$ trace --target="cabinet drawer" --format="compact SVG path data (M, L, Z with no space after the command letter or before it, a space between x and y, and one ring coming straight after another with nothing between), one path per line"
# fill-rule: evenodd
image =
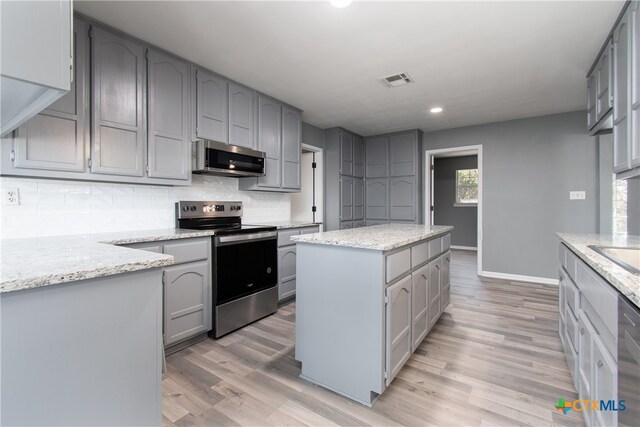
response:
M602 279L589 267L581 261L577 261L577 278L576 282L580 288L584 298L588 300L589 303L594 310L598 317L602 320L603 326L609 329L609 334L617 338L618 311L617 313L618 306L618 298L617 291L613 290L611 286ZM592 320L598 333L603 334L599 327L598 322Z
M386 259L386 282L388 283L400 277L408 272L411 268L411 252L410 248L408 248L403 250L387 256Z
M578 322L577 318L574 313L569 310L566 315L566 335L571 344L576 351L579 347L578 346L579 333L578 332Z
M177 243L164 243L164 254L171 255L174 257L174 263L177 264L199 260L208 259L209 253L209 246L211 241L210 237L205 239L193 240Z
M300 229L290 229L292 230L288 230L278 231L278 245L279 247L284 246L295 244L295 242L291 240L291 237L296 236L300 234Z
M411 267L414 268L426 262L429 258L428 246L428 242L425 242L411 247Z
M572 310L574 315L577 314L578 310L580 307L580 292L572 280L566 278L565 292L565 296L568 307Z
M442 237L442 252L445 252L449 250L450 248L451 240L451 236L452 235L448 234Z
M575 254L570 250L566 248L566 252L565 256L566 260L565 265L566 263L565 268L569 276L572 280L576 281L577 276L576 275L576 270L577 258Z
M442 253L442 238L437 238L432 240L428 241L429 251L429 257L432 258Z
M299 229L299 233L300 235L318 233L319 231L319 226L315 226L311 227L307 227Z
M296 278L278 284L278 301L281 301L296 294Z

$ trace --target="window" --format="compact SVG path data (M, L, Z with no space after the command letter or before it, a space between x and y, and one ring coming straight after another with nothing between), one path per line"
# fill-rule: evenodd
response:
M613 177L613 225L613 234L627 234L627 206L628 184L627 180L616 180L615 175Z
M478 169L464 169L456 171L456 197L455 206L476 206L478 202Z

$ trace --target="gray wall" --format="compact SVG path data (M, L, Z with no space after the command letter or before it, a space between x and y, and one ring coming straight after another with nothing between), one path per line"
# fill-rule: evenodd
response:
M320 148L324 148L324 134L323 130L317 127L307 123L302 122L302 143L315 146Z
M586 134L586 112L580 111L533 118L433 132L424 135L425 150L481 144L483 148L483 271L550 278L557 278L557 265L558 241L555 232L594 233L597 227L597 139ZM587 200L569 201L569 190L586 190Z
M436 158L434 162L434 224L454 226L451 239L451 244L456 246L477 247L477 207L468 206L462 207L454 206L456 199L456 170L463 169L477 169L477 156L469 156L442 158Z

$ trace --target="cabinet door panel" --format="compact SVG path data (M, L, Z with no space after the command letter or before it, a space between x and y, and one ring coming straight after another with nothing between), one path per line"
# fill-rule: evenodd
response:
M280 162L281 150L281 116L282 112L280 104L265 97L260 96L258 100L258 149L266 153L265 165L266 175L258 179L259 186L264 187L269 187L280 188L282 183Z
M366 182L366 193L365 197L366 209L366 216L367 220L373 219L376 220L388 220L388 187L389 179L368 179Z
M578 354L578 367L579 383L589 396L593 396L592 387L593 353L592 354L593 338L595 331L586 317L584 312L580 311L578 315L578 336L577 340Z
M597 119L600 120L612 109L611 94L611 66L612 46L611 42L604 51L596 68L597 78Z
M389 141L390 163L390 176L400 176L415 175L416 169L415 165L416 161L416 145L417 143L415 134L401 134L397 135L391 136Z
M278 284L278 294L279 300L290 297L295 294L296 266L296 247L294 246L279 248L278 251L278 258L279 262L278 267L278 273L279 277Z
M388 176L389 146L389 137L378 137L366 140L365 146L366 178L386 177Z
M355 177L364 178L364 142L362 137L354 135L353 140L353 176Z
M142 176L144 171L145 135L146 122L145 117L146 80L145 65L145 50L143 46L125 38L97 27L93 27L92 50L92 93L93 97L92 162L91 173L137 176Z
M364 199L365 201L364 192L364 183L363 179L357 178L353 178L353 220L360 220L364 219Z
M229 144L251 148L255 148L254 115L255 108L254 95L254 91L250 89L234 83L229 83Z
M341 221L349 221L353 219L353 178L344 176L340 180L340 197L341 201L340 210L340 217Z
M350 229L354 228L354 222L352 221L341 221L340 224L339 228L342 230L345 229Z
M203 139L207 139L217 141L224 143L228 143L228 83L223 79L213 74L201 69L196 69L196 137Z
M428 264L429 270L428 290L429 298L429 328L431 328L437 321L441 313L440 297L441 293L441 267L439 259Z
M188 64L151 49L148 55L148 151L149 176L153 177L184 180L189 178L191 162L191 142L189 136L189 118L188 114L189 104L189 84L190 72Z
M631 121L631 133L630 137L631 147L631 156L630 163L632 167L640 167L640 3L636 1L630 5L631 31L631 53L630 57L631 63L631 77L630 81L631 87L631 96L629 118Z
M618 376L616 363L607 351L605 346L598 336L594 336L593 345L593 379L592 388L593 392L591 396L593 400L602 400L606 401L611 400L615 401L617 407L617 394L618 388L617 384ZM612 410L606 411L595 411L595 424L599 426L617 426L617 412Z
M397 283L387 288L386 293L387 297L386 318L386 365L387 375L386 384L389 385L412 353L411 326L412 322L411 313L412 298L411 297L411 276L409 275Z
M587 116L588 128L589 130L595 126L597 122L597 90L596 73L595 71L587 78Z
M175 266L165 267L164 299L165 337L165 345L170 345L211 329L211 313L210 309L211 303L209 265L209 261L202 261Z
M341 162L340 173L344 175L353 175L353 137L351 134L344 131L340 131L340 156Z
M282 154L283 178L282 187L288 189L301 189L301 116L300 112L283 106L282 111Z
M413 318L412 341L412 351L414 351L422 341L428 332L429 321L428 312L428 287L429 267L426 265L412 273L412 314Z
M629 160L630 156L628 133L628 103L629 75L628 70L630 49L629 48L630 39L629 36L629 12L627 12L617 27L613 37L614 68L613 91L614 100L613 121L614 157L614 172L621 172L630 168Z
M390 178L390 195L389 216L390 220L416 220L416 210L415 201L416 197L415 184L415 177L405 177L401 178Z

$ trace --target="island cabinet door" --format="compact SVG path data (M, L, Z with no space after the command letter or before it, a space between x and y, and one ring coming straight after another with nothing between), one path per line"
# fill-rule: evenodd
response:
M441 313L441 264L440 259L437 259L428 264L429 270L428 290L429 298L429 328L431 328L437 321Z
M422 341L428 332L429 321L428 314L428 285L429 269L427 264L412 274L412 315L413 319L412 336L412 351L414 351Z
M387 302L386 309L386 385L389 385L412 353L412 343L411 334L412 316L411 312L412 306L412 282L411 275L409 275L393 285L389 286L386 291Z
M451 258L450 252L446 252L448 253L443 254L441 258L442 269L441 274L441 311L443 311L448 305L450 301L450 256Z
M187 339L210 329L211 320L209 282L209 262L205 260L165 268L164 287L164 324L165 346Z

